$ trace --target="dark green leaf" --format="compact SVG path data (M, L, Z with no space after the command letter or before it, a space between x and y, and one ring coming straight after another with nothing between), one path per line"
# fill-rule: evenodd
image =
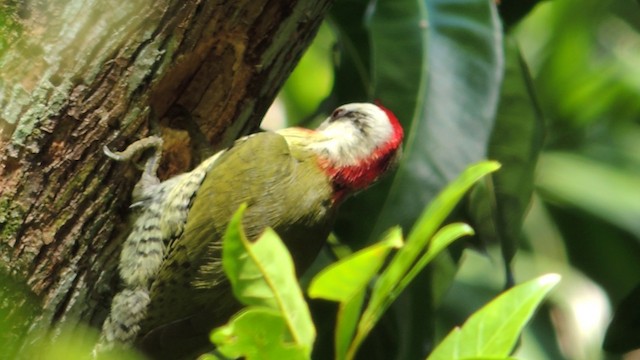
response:
M494 239L500 242L506 267L509 268L512 259L515 254L521 233L522 223L533 191L534 173L540 151L542 147L544 126L541 112L538 108L527 67L520 55L520 51L512 39L506 39L506 69L496 123L492 132L489 147L489 158L499 161L502 165L501 171L492 174L485 185L475 188L471 203L471 212L478 235L487 243Z
M410 228L426 204L450 181L454 179L470 164L485 158L496 112L503 69L501 30L494 3L483 0L466 0L462 1L432 0L426 2L429 32L426 37L427 45L428 78L424 74L418 78L415 71L405 70L400 73L412 77L404 78L397 74L398 68L375 69L380 72L389 71L387 79L395 79L398 83L420 82L419 98L415 102L412 94L396 94L394 98L408 97L410 103L389 103L392 110L399 109L404 112L408 108L414 110L407 131L404 156L390 192L373 231L374 236L394 224L399 224L405 228ZM397 57L398 49L387 49ZM382 91L392 85L387 83Z
M336 31L338 40L337 47L338 52L334 84L332 95L339 104L367 100L372 96L370 41L369 32L365 24L365 14L370 1L358 0L342 0L336 2L332 8L329 17L330 23Z
M462 223L452 223L444 226L434 235L429 244L428 249L424 255L419 258L415 264L402 279L396 288L396 291L401 291L417 276L419 272L423 270L426 265L434 259L448 246L455 241L465 236L469 236L475 234L472 228L466 224Z
M625 353L640 348L640 283L617 307L613 318L607 330L603 346L605 350L616 353Z

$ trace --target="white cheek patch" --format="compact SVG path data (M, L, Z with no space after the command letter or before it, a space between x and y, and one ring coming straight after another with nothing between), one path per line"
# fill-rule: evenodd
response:
M357 103L339 107L347 112L357 112L359 118L350 121L348 117L331 121L327 120L317 129L324 139L310 145L313 150L326 157L336 166L346 166L355 165L368 158L380 147L387 143L393 136L393 128L385 112L375 105L365 103L361 104ZM357 126L356 121L364 124Z

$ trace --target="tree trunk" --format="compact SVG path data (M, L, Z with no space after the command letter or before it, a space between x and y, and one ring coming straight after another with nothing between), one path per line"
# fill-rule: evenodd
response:
M315 34L331 0L215 0L132 0L128 1L76 0L37 1L0 3L0 187L0 267L24 281L37 297L41 312L34 321L39 325L86 322L98 328L106 315L111 297L117 286L116 265L121 244L127 233L126 219L131 190L140 173L130 164L115 163L103 154L102 146L120 150L133 141L152 132L161 134L165 140L165 160L161 168L161 178L186 170L201 160L203 142L219 148L254 130L282 84Z

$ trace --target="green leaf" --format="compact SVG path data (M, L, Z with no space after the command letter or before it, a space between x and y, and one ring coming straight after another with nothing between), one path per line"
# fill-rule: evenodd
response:
M346 355L349 346L353 337L364 299L367 286L381 267L391 249L400 247L403 243L401 230L396 227L391 229L382 241L350 255L327 267L314 277L309 288L309 297L314 298L320 298L340 302L335 335L336 359L343 359Z
M449 224L440 229L433 237L430 242L427 250L419 259L415 264L402 279L395 289L395 295L388 300L392 302L399 293L401 291L415 278L422 269L448 246L456 240L466 236L470 236L474 234L473 230L469 225L462 223L455 223L453 224Z
M307 350L301 345L288 342L289 332L285 320L278 311L266 308L251 307L242 311L233 317L228 324L213 331L211 335L212 342L217 345L217 351L229 358L237 358L242 357L249 360L264 359L308 359Z
M506 38L506 69L496 121L489 146L489 158L499 161L502 165L501 171L494 173L487 179L486 186L478 186L474 190L470 206L471 215L474 220L473 224L479 236L483 239L482 243L487 244L495 240L501 244L506 267L508 268L516 251L521 233L523 220L533 192L534 173L540 151L542 147L544 127L542 115L538 106L528 70L514 40Z
M518 339L520 333L546 295L560 280L560 276L556 274L547 274L514 287L502 294L469 317L461 328L456 328L436 347L427 360L451 360L471 358L504 358L510 354Z
M232 286L234 294L238 300L247 305L265 307L279 311L285 321L295 343L301 345L310 353L315 337L315 330L308 307L296 279L293 262L290 255L285 246L273 230L267 229L259 239L252 243L246 238L241 223L242 215L247 207L243 204L234 215L229 224L223 243L223 266L226 274Z
M331 91L334 76L331 50L334 45L335 39L327 23L321 25L313 41L305 52L292 73L287 79L279 94L279 98L283 101L286 108L286 114L287 126L301 126L306 127L314 112Z
M338 302L344 302L349 300L355 296L361 291L366 288L370 281L375 276L382 265L391 249L401 247L403 243L401 230L397 227L391 229L385 239L366 248L350 255L327 267L315 276L311 282L308 292L311 298L321 298Z
M425 209L409 235L405 244L393 258L374 286L370 301L362 316L351 351L352 355L383 313L391 304L399 294L427 263L447 245L460 236L472 233L471 229L463 224L456 224L443 228L441 233L434 238L434 235L445 219L464 195L474 183L484 176L498 169L500 166L497 162L487 161L469 167L460 177L448 185L429 206Z
M332 95L339 104L370 99L372 95L370 43L369 32L365 25L365 14L370 1L354 0L343 0L335 2L331 9L328 19L337 34L338 59L335 71L335 78Z
M335 356L336 360L341 360L347 358L348 353L356 332L365 298L366 291L362 290L349 300L340 304L338 311L335 338Z
M448 184L426 208L422 213L409 235L407 239L407 243L420 243L424 244L429 240L469 189L479 180L486 175L496 171L500 168L500 163L493 161L484 161L470 166L452 182ZM418 252L418 248L411 248L410 254L414 254ZM410 247L406 246L405 249Z
M455 178L469 165L486 157L488 144L496 113L503 70L502 33L495 7L492 2L484 0L426 0L426 17L419 25L428 24L429 32L420 35L425 36L427 54L428 73L418 77L412 67L397 74L398 68L390 67L375 70L388 73L384 78L390 80L385 83L379 81L381 92L394 93L393 99L409 98L409 103L389 102L388 107L393 110L414 109L409 122L404 122L407 133L403 158L373 232L373 237L393 224L399 224L405 229L411 227L425 205L431 201L444 186ZM392 86L391 81L415 83L418 78L421 83L418 101L414 101L416 93L396 93L400 85ZM398 56L398 49L379 49L386 57ZM380 11L380 17L393 16ZM397 33L394 41L399 42Z
M24 280L17 276L8 274L5 269L0 269L0 349L2 349L2 354L8 358L15 358L18 354L31 325L35 322L39 313L40 304L42 300L36 297L32 292Z
M426 2L413 0L377 0L371 8L367 19L371 48L371 69L373 92L373 99L378 100L385 106L391 109L408 131L418 121L415 117L416 113L423 103L427 84L427 37L429 32Z

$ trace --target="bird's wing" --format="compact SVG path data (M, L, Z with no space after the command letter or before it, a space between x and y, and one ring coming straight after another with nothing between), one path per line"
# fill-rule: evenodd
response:
M238 306L229 290L221 265L221 239L225 231L228 221L241 204L246 202L250 207L255 204L258 198L266 196L265 189L271 189L279 183L289 181L294 163L289 147L283 136L269 131L249 136L235 143L232 147L221 153L206 175L190 204L186 222L180 236L169 244L166 255L151 289L151 302L148 309L148 314L141 333L147 332L155 328L187 318L207 306L220 311L224 322ZM248 234L265 225L248 224ZM214 325L209 325L208 330Z

